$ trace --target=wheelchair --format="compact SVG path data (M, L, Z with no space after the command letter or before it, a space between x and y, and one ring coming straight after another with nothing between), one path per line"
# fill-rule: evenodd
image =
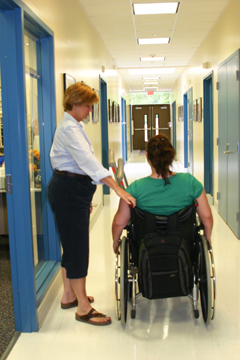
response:
M115 263L115 280L116 314L117 319L121 320L121 324L125 326L127 319L127 310L128 302L131 303L130 317L135 320L137 299L140 295L149 299L156 299L187 296L191 299L194 319L199 319L198 303L200 298L202 314L205 324L209 325L210 321L214 319L216 291L216 280L212 246L205 238L203 234L203 227L200 222L196 211L197 203L193 204L170 216L159 216L147 213L136 207L131 209L131 220L125 229L128 234L119 240Z

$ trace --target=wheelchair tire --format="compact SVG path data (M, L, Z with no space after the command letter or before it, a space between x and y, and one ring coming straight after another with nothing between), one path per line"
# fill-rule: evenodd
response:
M202 312L204 321L207 326L210 322L214 317L215 295L215 279L213 259L211 246L203 236L201 236L200 247L200 259L199 278L199 282L200 296Z
M131 318L134 319L135 319L136 315L136 310L131 310Z
M119 320L121 319L120 302L120 265L120 246L121 242L119 241L115 259L115 291L116 309L116 316L117 320Z
M129 245L128 241L126 237L123 237L120 246L120 264L121 262L120 269L120 304L121 320L121 324L124 325L126 324L127 316L127 312L128 292L129 289L128 284L128 273Z
M194 310L194 318L197 319L199 318L199 310Z

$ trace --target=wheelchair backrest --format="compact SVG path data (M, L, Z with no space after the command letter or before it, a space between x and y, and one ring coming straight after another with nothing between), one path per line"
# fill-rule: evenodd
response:
M185 239L189 245L194 241L196 234L196 208L197 204L196 202L179 211L169 216L159 215L155 215L144 211L136 207L131 209L131 223L129 229L130 237L132 242L138 245L146 234L154 232L164 233L172 231L178 231Z

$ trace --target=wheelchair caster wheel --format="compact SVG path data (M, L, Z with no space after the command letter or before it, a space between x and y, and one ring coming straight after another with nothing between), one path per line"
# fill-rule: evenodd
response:
M136 310L131 310L131 318L134 319L135 319L136 315Z
M195 319L198 319L199 317L199 310L194 310L194 315Z

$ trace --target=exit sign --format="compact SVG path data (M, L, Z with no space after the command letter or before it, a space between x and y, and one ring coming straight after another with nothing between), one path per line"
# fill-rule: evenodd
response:
M147 94L150 95L154 95L154 91L148 91Z

